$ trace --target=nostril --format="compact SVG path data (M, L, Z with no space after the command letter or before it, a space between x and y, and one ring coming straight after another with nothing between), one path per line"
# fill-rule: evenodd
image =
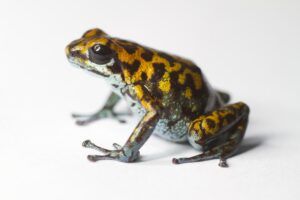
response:
M74 57L79 55L81 53L77 50L75 50L71 48L68 46L65 48L65 50L67 57Z
M70 56L75 57L79 57L81 55L80 51L76 50L70 50L70 54L69 52Z
M86 55L82 54L83 53L79 50L72 48L68 47L67 46L66 51L67 58L79 58L85 60L87 58Z

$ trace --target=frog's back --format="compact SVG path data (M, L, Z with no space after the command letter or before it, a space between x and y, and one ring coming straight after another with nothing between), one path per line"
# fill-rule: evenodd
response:
M118 51L118 58L122 64L124 80L129 84L142 83L156 99L160 102L163 107L165 117L172 117L171 121L176 121L180 118L187 118L192 119L208 110L213 109L207 107L214 107L209 105L215 95L214 90L209 85L205 79L199 67L189 60L181 57L169 54L156 50L125 40L114 38L112 41L120 47Z

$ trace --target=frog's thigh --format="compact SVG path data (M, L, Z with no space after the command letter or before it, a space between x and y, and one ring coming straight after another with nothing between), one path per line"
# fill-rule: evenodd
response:
M194 157L177 159L172 160L176 163L194 162L199 161L215 158L221 158L222 161L233 154L237 147L240 143L244 135L247 125L249 110L248 106L242 102L238 103L232 104L216 110L199 117L192 122L189 129L188 139L192 146L198 149L202 149L203 153ZM222 166L226 164L225 162L221 162Z

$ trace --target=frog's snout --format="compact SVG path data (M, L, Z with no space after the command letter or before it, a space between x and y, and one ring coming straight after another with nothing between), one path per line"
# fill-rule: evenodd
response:
M78 40L75 40L70 43L65 47L65 51L66 55L68 58L72 57L76 57L80 56L81 52L80 51L82 48L80 44L81 44L81 39L76 39Z
M70 50L69 45L65 47L65 53L68 59L69 57L70 59Z
M71 45L68 45L67 47L66 45L65 52L68 59L73 58L77 57L75 56L79 54L79 53L80 52L76 51L69 46Z
M66 46L65 51L65 52L68 59L73 58L79 58L84 60L86 59L86 55L82 53L80 49L76 48L73 47L75 46L70 45Z

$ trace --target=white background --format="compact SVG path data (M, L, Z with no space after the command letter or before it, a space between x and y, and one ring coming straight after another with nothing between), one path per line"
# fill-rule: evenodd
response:
M300 167L299 157L300 147L299 98L300 84L299 78L300 50L300 1L263 1L259 0L239 1L107 1L6 1L0 0L0 196L0 200L39 199L47 200L78 199L230 199L299 199ZM174 157L191 156L199 153L187 145L174 144L152 136L141 151L142 157L140 162L131 164L109 161L91 163L86 160L86 155L98 153L81 147L81 142L88 138L99 145L110 148L113 142L124 143L139 120L132 118L126 126L108 118L86 127L77 127L69 115L73 112L89 113L97 110L104 102L109 93L109 88L104 81L74 68L68 63L64 53L64 47L73 40L81 36L85 30L98 26L111 35L133 40L152 47L185 56L195 61L202 69L213 86L228 91L232 94L232 101L245 101L251 106L250 122L240 154L228 160L229 168L223 169L217 166L217 160L181 165L173 165L170 160ZM125 103L118 108L125 110Z

